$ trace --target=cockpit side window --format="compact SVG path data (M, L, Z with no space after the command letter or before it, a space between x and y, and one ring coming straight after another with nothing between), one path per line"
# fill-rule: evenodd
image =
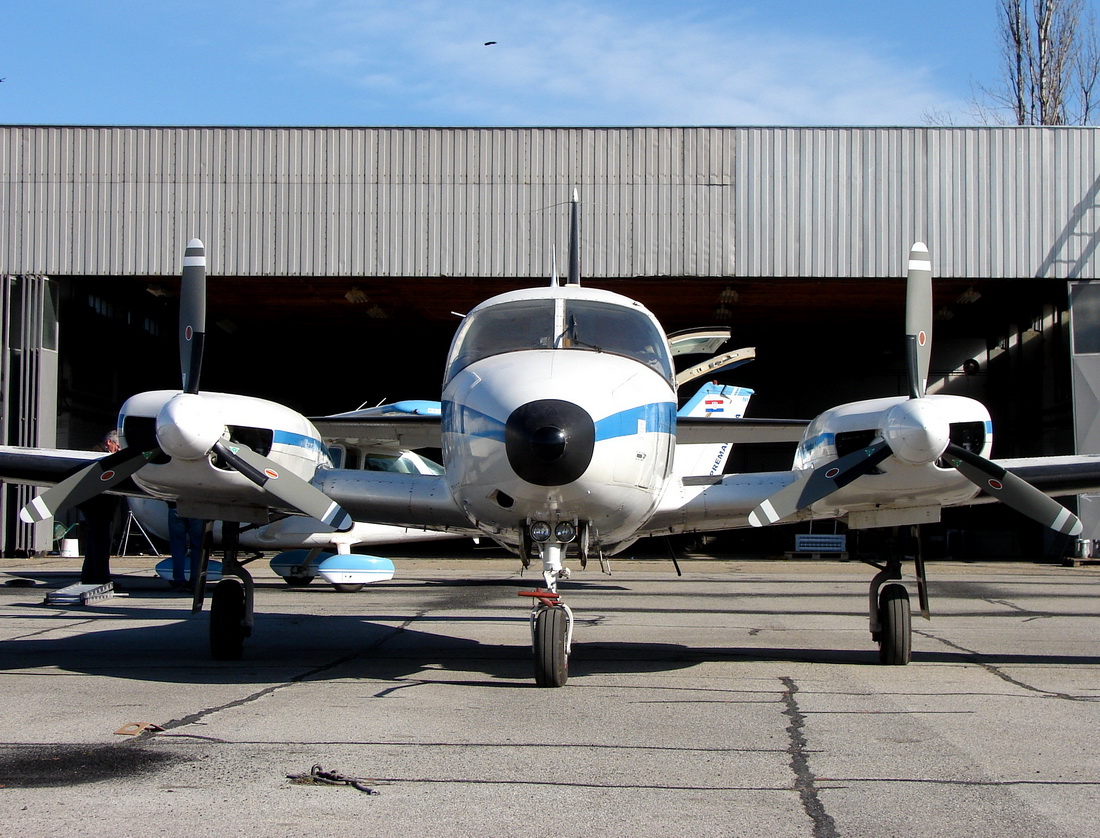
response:
M508 303L486 308L465 320L455 341L446 376L447 380L472 363L489 356L524 349L551 349L554 317L554 300L535 300Z
M556 344L562 348L583 349L612 353L632 358L652 367L667 377L671 376L672 368L663 336L653 321L642 312L625 306L591 301L569 300L566 305L565 328Z

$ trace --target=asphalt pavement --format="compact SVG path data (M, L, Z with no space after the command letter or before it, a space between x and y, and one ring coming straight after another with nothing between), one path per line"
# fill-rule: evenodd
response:
M240 662L212 662L207 651L208 612L191 615L189 598L170 592L146 558L114 560L123 594L92 605L46 605L45 593L75 580L78 560L53 558L0 563L0 635L0 820L7 835L436 836L672 836L1095 835L1100 814L1100 753L1093 736L1100 720L1100 565L1067 568L1041 563L933 563L930 567L933 620L914 618L913 663L904 667L881 667L867 629L867 585L874 570L853 561L682 561L682 578L669 564L615 560L609 577L592 564L562 588L577 618L569 683L561 689L537 689L532 680L528 602L516 595L541 579L509 559L398 559L395 579L349 595L320 584L291 589L264 567L255 567L257 623ZM309 776L317 764L333 784Z

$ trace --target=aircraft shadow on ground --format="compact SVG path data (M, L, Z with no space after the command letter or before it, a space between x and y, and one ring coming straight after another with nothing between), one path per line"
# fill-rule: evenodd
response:
M412 678L431 669L433 682L524 688L533 684L527 613L479 617L436 615L428 617L437 626L507 622L514 626L515 636L508 644L486 643L442 632L423 631L409 624L417 619L415 614L328 615L257 612L254 636L247 641L241 661L212 661L208 648L209 612L191 615L189 600L180 596L178 609L143 607L136 596L125 602L56 612L57 620L71 621L81 614L103 623L60 637L43 634L0 642L0 671L26 671L54 667L64 671L154 682L227 684L358 678L386 681ZM675 643L586 641L584 624L579 624L570 661L570 676L659 673L674 672L707 662L816 663L826 665L877 665L877 651L870 641L861 649L807 649L750 645L692 647ZM1100 664L1100 655L977 654L944 648L928 650L917 648L913 654L913 664L930 663L1067 666ZM113 627L112 620L149 620L149 625ZM48 614L35 614L36 629Z

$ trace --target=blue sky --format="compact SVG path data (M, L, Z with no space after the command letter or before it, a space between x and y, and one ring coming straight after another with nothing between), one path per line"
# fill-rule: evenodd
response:
M922 125L933 111L960 125L975 124L968 112L974 83L995 84L999 75L995 0L663 0L84 0L3 0L0 6L3 36L0 69L0 124L527 126L618 125Z

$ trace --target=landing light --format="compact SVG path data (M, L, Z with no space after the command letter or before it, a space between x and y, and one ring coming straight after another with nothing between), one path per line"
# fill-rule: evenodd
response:
M572 522L566 521L562 521L557 524L554 531L555 536L559 542L566 543L570 542L576 537L576 529Z
M548 541L551 536L552 532L550 525L546 522L542 521L536 521L531 523L530 528L530 535L533 541L541 543Z

